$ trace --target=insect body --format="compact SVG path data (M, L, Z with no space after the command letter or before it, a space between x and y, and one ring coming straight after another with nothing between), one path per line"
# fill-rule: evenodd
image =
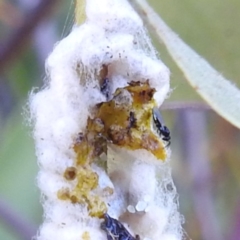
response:
M163 124L163 120L159 110L155 107L154 107L152 111L153 116L153 120L159 134L163 141L166 141L167 143L166 147L168 147L169 146L171 142L171 138L169 129Z
M104 221L101 225L101 229L104 230L107 234L107 240L140 240L139 236L133 237L123 225L122 223L115 219L110 217L108 214L105 214L104 217Z

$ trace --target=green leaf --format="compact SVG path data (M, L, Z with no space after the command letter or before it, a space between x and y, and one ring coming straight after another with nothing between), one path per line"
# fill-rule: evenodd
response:
M210 106L220 115L238 128L240 128L240 93L239 89L226 79L218 72L204 59L200 56L177 36L164 22L147 3L145 0L134 0L137 9L149 25L151 29L153 29L160 41L164 43L169 53L182 71L191 85Z

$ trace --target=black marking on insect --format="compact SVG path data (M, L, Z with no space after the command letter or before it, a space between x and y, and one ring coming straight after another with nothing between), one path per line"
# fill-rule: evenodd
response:
M140 240L139 234L135 236L137 237L133 237L123 225L122 223L115 219L110 217L108 214L105 214L104 217L104 221L105 222L101 223L101 229L104 230L107 234L107 240Z
M164 125L162 117L159 110L157 109L159 108L154 107L152 111L153 116L153 120L158 132L163 141L166 141L167 143L165 147L168 147L171 143L171 138L169 129Z
M109 82L110 84L109 78L105 77L107 78L104 78L100 87L100 91L101 91L103 95L105 95L107 100L109 100L110 92L110 86Z
M128 127L129 129L134 128L138 125L136 125L137 119L135 117L135 113L131 111L130 110L129 116L129 120L128 118L129 122L129 126Z

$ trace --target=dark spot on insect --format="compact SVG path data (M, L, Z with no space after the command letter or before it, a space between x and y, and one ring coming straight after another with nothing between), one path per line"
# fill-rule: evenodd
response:
M160 116L160 112L157 108L153 108L152 115L153 113L153 120L159 134L162 140L167 142L166 146L164 147L168 147L171 143L171 138L169 129L164 125L163 126L163 121L161 115Z
M78 133L76 140L76 144L79 143L81 143L84 139L84 135L81 131L80 133Z
M137 119L135 117L135 113L131 111L130 110L129 119L129 129L134 128L136 127L136 123Z
M107 240L140 240L139 234L138 236L137 234L134 238L123 225L122 223L115 219L110 217L108 214L105 214L104 217L104 221L105 222L101 223L101 229L105 231L107 234Z
M140 92L139 91L139 95L141 96L143 102L147 102L151 100L155 92L155 90L153 89L146 89L148 90L144 90Z
M105 95L107 100L109 99L110 91L110 84L109 84L110 82L108 78L106 78L108 77L104 78L100 87L100 90L103 95Z
M150 90L152 91L148 91L148 97L151 99L153 96L155 92L155 90L153 89Z

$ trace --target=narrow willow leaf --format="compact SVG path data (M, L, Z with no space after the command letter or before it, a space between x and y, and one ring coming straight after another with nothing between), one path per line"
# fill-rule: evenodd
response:
M182 71L193 88L200 94L203 99L207 101L212 108L219 114L231 123L240 129L240 93L239 89L226 79L218 72L204 59L200 56L177 36L164 22L147 3L145 0L134 0L137 9L149 25L155 32L160 41L164 43L169 53Z
M85 9L86 7L86 0L76 0L75 11L75 21L77 25L80 25L85 21L86 17Z

